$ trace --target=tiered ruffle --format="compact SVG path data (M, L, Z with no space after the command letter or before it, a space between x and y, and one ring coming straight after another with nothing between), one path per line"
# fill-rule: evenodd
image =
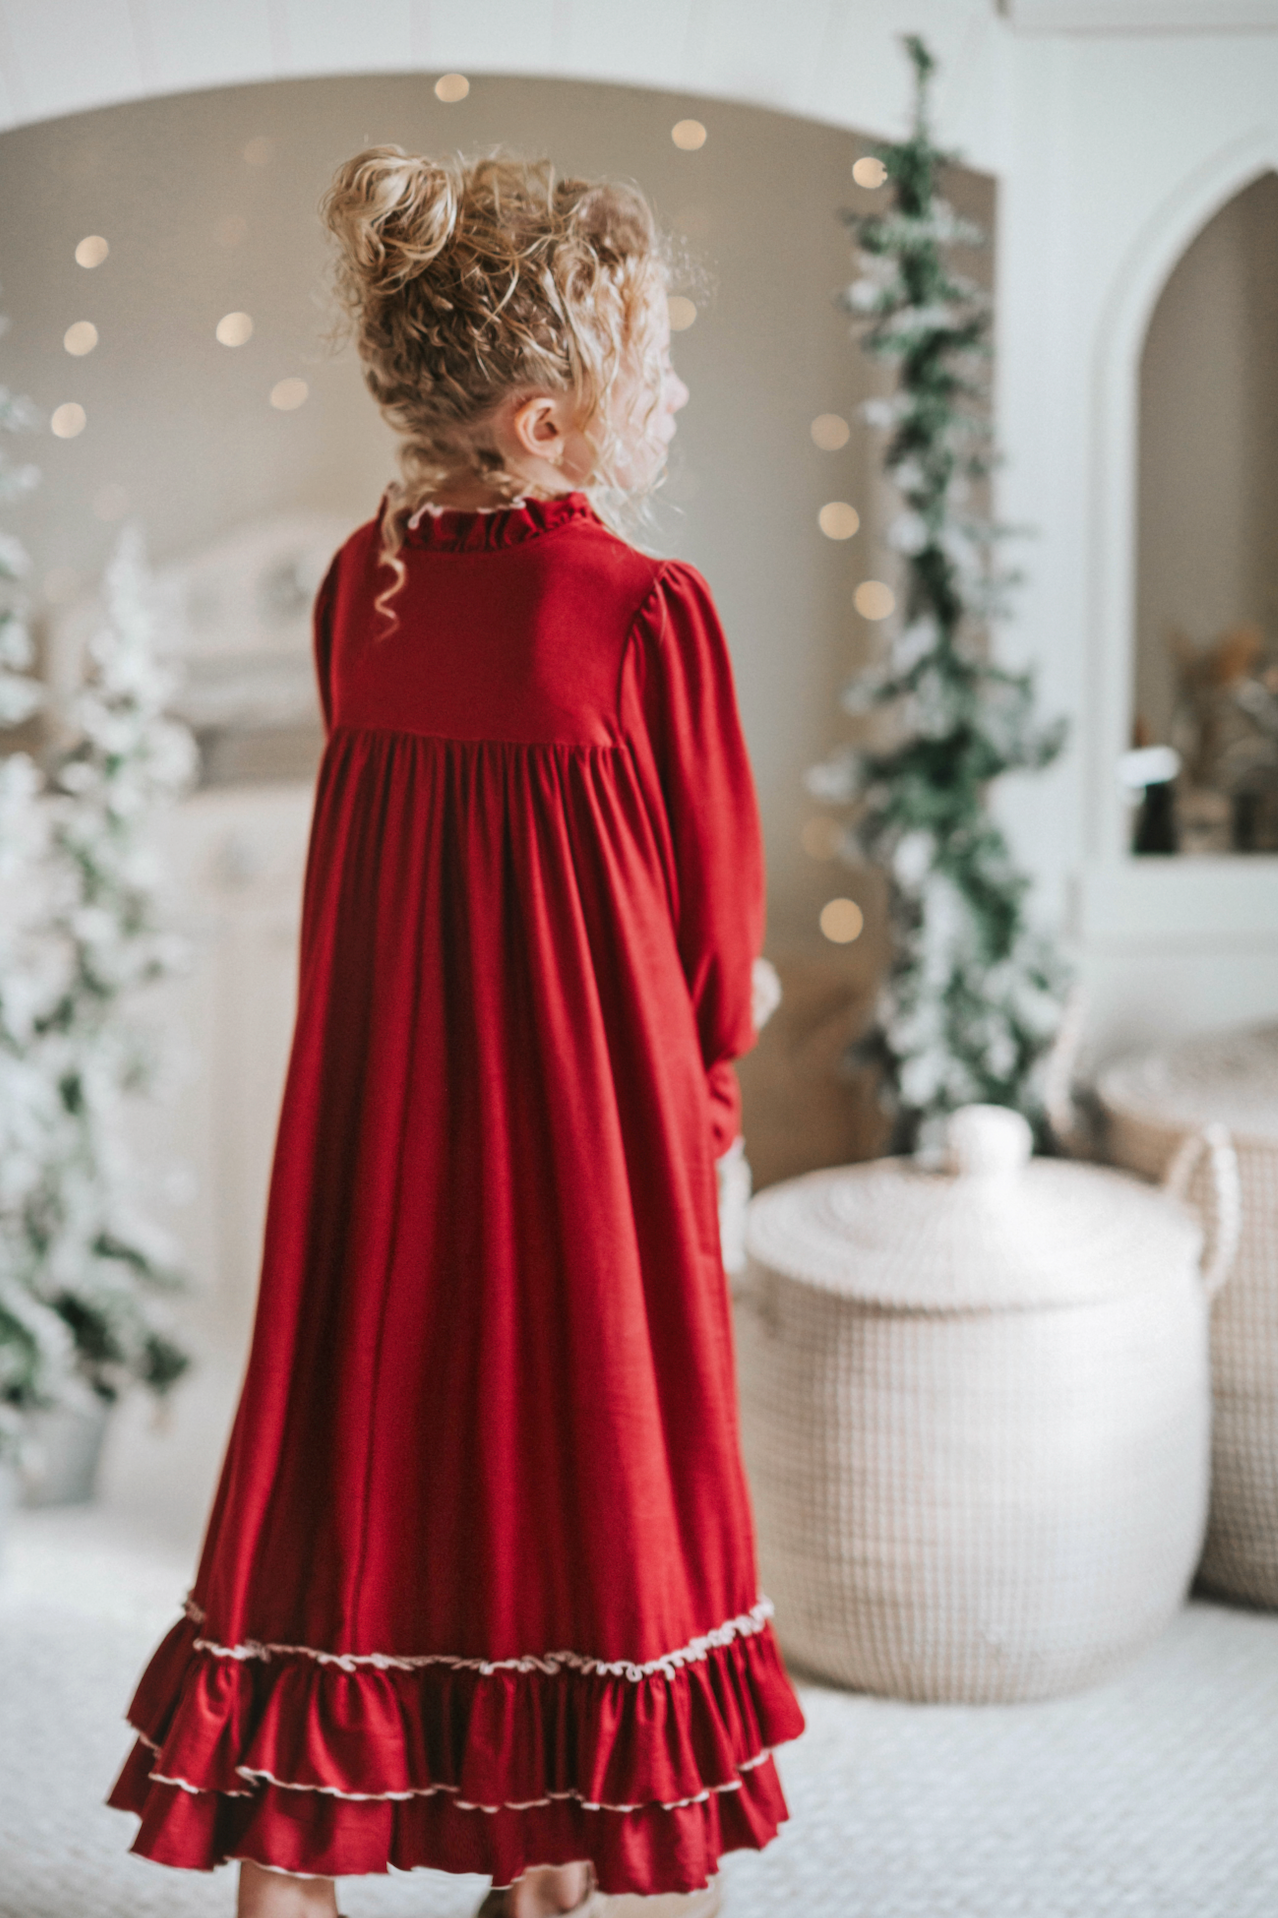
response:
M703 1648L641 1669L541 1658L487 1666L446 1662L343 1661L297 1649L210 1646L196 1618L175 1625L147 1669L129 1714L140 1736L109 1801L142 1819L134 1849L162 1863L207 1870L234 1856L313 1875L345 1876L424 1866L511 1881L530 1865L591 1858L603 1890L650 1893L696 1889L712 1875L723 1852L769 1843L787 1812L769 1752L803 1728L770 1631L762 1621L712 1635Z

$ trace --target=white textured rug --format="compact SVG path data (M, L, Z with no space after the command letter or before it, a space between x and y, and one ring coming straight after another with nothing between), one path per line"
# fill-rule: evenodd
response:
M811 1730L781 1761L794 1819L771 1851L726 1862L727 1918L1126 1918L1278 1918L1278 1618L1195 1603L1137 1668L1109 1687L1049 1705L1005 1708L917 1707L820 1689L803 1692ZM0 1572L0 1915L4 1918L193 1918L233 1912L233 1874L177 1874L127 1855L134 1822L100 1803L129 1742L120 1715L139 1667L172 1617L187 1582L234 1378L212 1366L182 1399L172 1431L151 1432L140 1408L126 1412L112 1438L104 1503L91 1509L20 1515ZM424 1874L347 1882L341 1901L350 1918L463 1918L477 1903L481 1881Z

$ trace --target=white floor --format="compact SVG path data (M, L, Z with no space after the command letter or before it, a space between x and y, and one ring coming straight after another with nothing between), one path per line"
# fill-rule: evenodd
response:
M1118 1683L1072 1700L1020 1708L916 1707L813 1688L803 1693L811 1730L781 1761L794 1815L781 1840L764 1856L738 1855L725 1866L727 1918L1206 1918L1278 1918L1278 1618L1195 1603L1160 1644ZM133 1822L100 1803L129 1742L120 1715L138 1669L173 1616L188 1579L236 1379L228 1365L209 1364L182 1396L169 1431L154 1431L141 1404L125 1410L111 1439L103 1502L92 1508L18 1515L0 1574L0 1918L194 1918L233 1910L232 1874L177 1874L127 1855ZM426 1874L348 1882L341 1895L348 1918L461 1918L475 1907L481 1882Z

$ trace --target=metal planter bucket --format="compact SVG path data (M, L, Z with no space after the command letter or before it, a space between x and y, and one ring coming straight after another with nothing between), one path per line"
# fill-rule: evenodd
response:
M88 1503L94 1498L101 1455L111 1406L92 1396L84 1405L51 1407L32 1414L27 1422L27 1445L22 1468L22 1504L30 1509Z

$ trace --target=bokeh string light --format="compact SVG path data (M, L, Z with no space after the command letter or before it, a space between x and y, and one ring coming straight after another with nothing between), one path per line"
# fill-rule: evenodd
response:
M68 354L77 357L82 357L92 352L100 340L96 326L91 321L77 321L67 328L63 338L63 345Z
M848 444L850 436L850 425L840 414L824 413L812 420L810 430L811 438L818 448L825 451L838 451Z
M671 130L671 137L675 146L685 151L697 151L705 145L708 136L706 127L697 120L691 118L678 121Z
M846 897L837 897L828 901L821 910L818 923L825 938L833 943L846 944L853 942L860 936L864 926L864 915L856 902Z
M296 377L281 379L272 388L269 396L272 407L282 411L294 410L302 405L307 399L309 390L306 381Z
M435 96L442 102L448 104L458 103L469 95L470 83L466 76L457 72L451 72L440 76L434 87Z
M856 611L868 621L880 621L890 616L895 609L896 599L893 590L883 582L871 579L863 582L856 588L853 598Z
M102 235L88 235L76 245L74 256L77 264L86 269L96 268L107 259L110 249L107 241Z
M69 439L78 436L84 429L87 423L87 415L84 408L76 402L68 402L60 405L53 411L50 421L50 428L54 435L63 439Z
M685 331L693 325L697 317L697 308L693 301L684 296L674 295L667 300L670 327L673 332Z
M246 344L253 334L254 326L251 316L244 311L233 311L224 315L219 321L215 329L215 336L218 342L227 347L235 348Z
M831 501L822 506L818 515L818 524L822 533L831 540L842 541L855 535L860 525L859 515L854 507L846 501Z
M858 185L872 190L880 188L887 180L887 170L882 161L872 156L864 156L856 161L852 168L853 179Z

